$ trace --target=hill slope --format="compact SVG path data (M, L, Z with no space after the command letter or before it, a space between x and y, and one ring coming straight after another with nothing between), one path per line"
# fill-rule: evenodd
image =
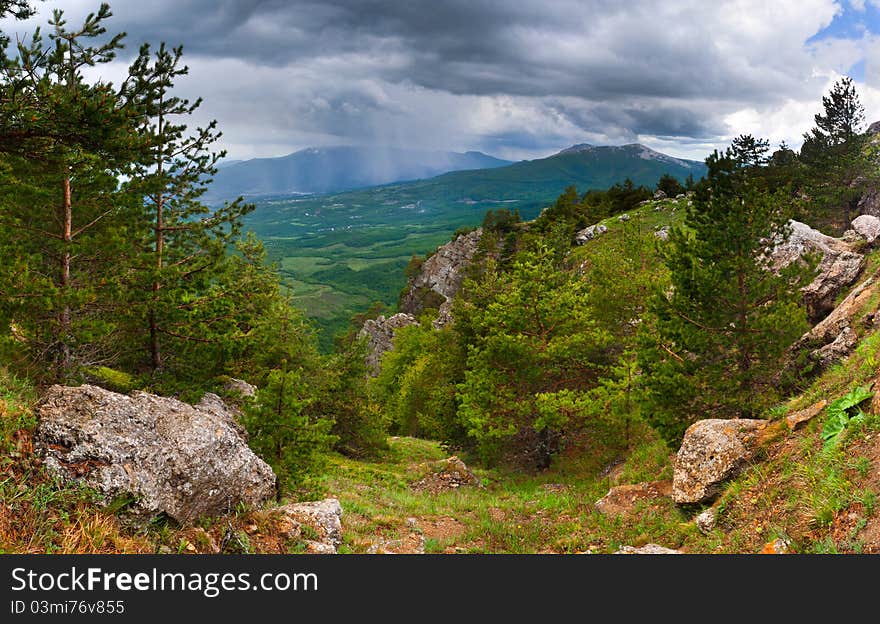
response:
M328 193L401 181L433 177L446 172L467 169L485 169L507 165L511 162L473 151L462 153L375 147L338 146L334 147L305 149L283 157L254 159L246 161L234 161L221 167L205 196L207 201L231 200L241 194L249 199L273 195Z
M393 308L406 281L402 271L412 256L431 253L459 227L480 225L486 210L503 208L519 210L524 220L534 218L572 183L582 192L591 189L605 189L628 178L651 189L665 172L684 182L690 174L699 179L705 171L704 163L673 158L640 145L594 147L579 144L550 157L496 168L453 172L430 179L312 197L267 198L257 201L257 209L247 218L247 225L264 240L272 259L279 262L287 282L293 286L297 304L330 333L346 325L349 318L377 301ZM323 344L328 347L332 336L324 336Z

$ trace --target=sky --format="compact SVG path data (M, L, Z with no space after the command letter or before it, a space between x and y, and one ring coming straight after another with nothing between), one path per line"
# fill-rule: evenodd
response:
M204 101L192 120L193 127L216 119L223 134L220 145L231 159L280 156L309 147L336 145L383 145L457 151L477 150L512 160L541 158L575 143L618 145L638 142L673 156L701 160L744 132L798 149L834 82L847 74L855 80L868 123L880 120L880 0L396 0L110 0L113 17L106 23L109 33L126 32L126 49L114 63L93 69L91 78L120 83L140 43L182 45L189 75L177 82L178 95ZM25 37L56 8L62 8L71 27L100 5L97 0L45 0L37 17L25 22L0 21L0 30Z

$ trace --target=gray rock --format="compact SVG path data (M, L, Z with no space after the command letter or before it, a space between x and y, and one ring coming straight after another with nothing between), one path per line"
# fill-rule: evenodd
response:
M453 241L439 247L433 255L425 261L416 277L409 283L406 293L402 296L399 308L401 312L417 316L426 308L426 296L433 293L440 298L439 317L434 323L435 328L439 328L453 321L450 313L452 300L460 288L465 276L465 270L470 264L477 250L482 234L482 227L474 231L458 237Z
M815 276L811 283L801 289L802 294L809 316L813 322L818 322L834 308L834 299L841 290L857 279L864 265L865 259L863 255L855 252L849 243L826 235L801 222L790 221L791 234L787 241L775 243L770 255L770 267L774 270L780 270L795 262L803 262L807 254L818 254L820 259Z
M671 549L655 544L648 544L638 548L630 546L622 546L613 554L620 555L677 555L684 554L683 551Z
M412 325L419 325L413 314L399 313L387 318L383 315L375 319L367 320L357 336L367 338L367 349L366 362L369 375L374 376L378 375L380 371L380 366L382 355L393 348L393 340L398 329Z
M619 216L618 219L619 222L626 222L630 221L631 218L629 214L624 213Z
M841 330L837 337L830 343L812 352L811 356L821 367L826 368L830 365L847 357L858 344L858 339L851 327L845 326Z
M876 121L869 125L866 131L866 134L872 135L876 134L880 134L880 121Z
M695 524L702 534L707 535L716 527L716 511L714 507L710 507L699 514L695 518Z
M805 349L809 349L811 359L825 366L847 356L857 344L857 337L852 330L853 323L857 321L856 317L864 307L876 294L878 290L877 276L878 272L862 282L848 294L846 298L828 315L797 341L790 349L790 354L797 354ZM791 366L796 364L797 358L792 358Z
M654 237L662 241L668 241L670 229L669 226L665 226L660 229L654 233Z
M880 189L872 187L869 187L862 195L857 205L857 210L860 215L868 215L880 217Z
M575 237L577 244L582 245L607 232L608 228L604 225L600 224L595 224L584 229L578 232Z
M667 194L662 190L658 190L654 193L653 198L654 200L658 200L667 199Z
M868 243L873 244L880 235L880 218L872 215L860 215L853 220L851 225L854 231Z
M34 437L35 449L49 470L64 479L79 481L100 491L106 504L120 496L134 496L134 502L124 511L133 518L151 517L164 513L183 524L201 517L225 513L241 503L255 507L275 496L276 478L271 468L248 447L232 414L217 396L209 394L196 406L142 392L134 392L129 397L93 386L67 387L55 385L49 389L36 407L39 422Z
M237 394L243 397L251 398L256 396L256 387L249 383L240 379L230 378L224 385L224 390L228 392Z
M446 459L422 464L419 469L427 475L409 484L413 490L426 492L434 494L442 491L446 491L463 487L483 487L482 481L471 471L461 459L454 455Z
M293 503L278 507L272 511L279 512L290 525L286 532L300 534L298 525L307 525L317 534L318 540L308 540L309 553L318 554L336 554L342 542L342 518L343 510L339 500L331 497L320 501L311 502Z
M746 419L707 419L696 422L688 428L673 463L673 476L672 499L679 504L701 503L711 500L721 491L723 483L737 474L753 456L759 434L767 427L767 421Z

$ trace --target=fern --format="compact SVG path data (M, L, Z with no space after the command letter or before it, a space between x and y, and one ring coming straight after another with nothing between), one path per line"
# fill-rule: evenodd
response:
M850 411L864 401L874 395L869 387L861 386L854 389L844 396L837 399L827 406L826 411L828 415L821 436L824 442L823 449L828 450L834 448L840 440L840 436L850 423L863 422L866 415L860 410L851 415Z

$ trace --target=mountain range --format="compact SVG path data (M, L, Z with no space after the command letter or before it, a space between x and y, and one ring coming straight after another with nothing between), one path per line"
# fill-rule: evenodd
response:
M409 180L429 178L448 172L469 169L486 169L513 164L474 150L465 153L380 147L337 146L305 149L280 157L222 163L204 199L209 202L229 200L242 195L249 200L270 196L330 193Z

